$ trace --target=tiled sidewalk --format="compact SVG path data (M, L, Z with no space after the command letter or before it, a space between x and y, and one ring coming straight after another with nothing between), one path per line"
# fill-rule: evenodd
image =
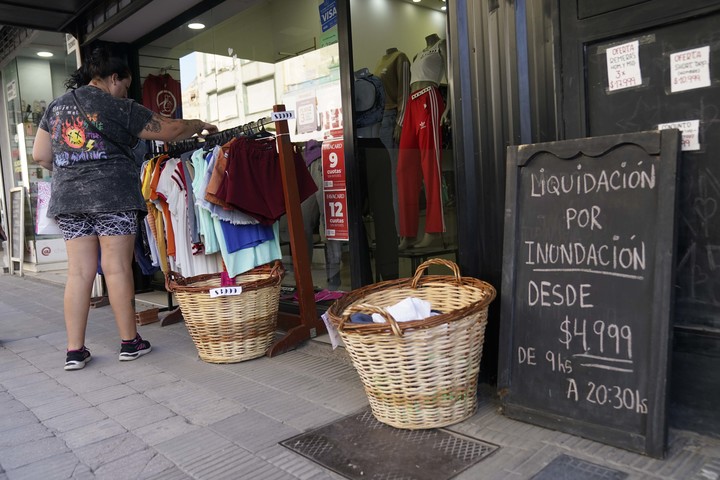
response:
M368 405L360 380L340 349L334 353L328 345L314 341L282 355L225 366L201 362L183 324L162 327L157 323L141 327L141 333L153 343L153 353L132 362L118 362L119 342L110 307L91 310L86 342L94 358L83 371L63 371L65 336L62 309L63 286L32 279L0 274L0 479L250 479L339 479L338 475L280 446L278 442L355 412ZM529 479L561 453L628 473L628 478L720 480L720 441L688 432L671 431L668 459L656 460L583 439L507 419L497 413L497 404L487 395L474 416L450 429L501 447L492 456L459 475L457 479Z

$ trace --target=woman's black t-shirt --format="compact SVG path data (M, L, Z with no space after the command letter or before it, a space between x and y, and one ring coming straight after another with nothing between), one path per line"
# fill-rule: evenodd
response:
M118 145L109 142L87 125L87 121L78 108L70 91L50 103L39 125L41 129L48 131L51 137L53 162L52 193L48 216L70 213L92 213L135 210L147 210L140 189L139 170L134 159L129 157L130 148L135 145L139 134L152 117L150 110L132 100L117 98L95 87L84 86L74 90L78 101L94 126Z

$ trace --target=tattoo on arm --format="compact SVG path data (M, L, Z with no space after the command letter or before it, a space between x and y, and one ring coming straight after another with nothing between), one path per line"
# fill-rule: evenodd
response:
M158 116L157 115L153 115L149 122L145 125L144 129L147 131L152 132L160 132L161 130L160 120Z

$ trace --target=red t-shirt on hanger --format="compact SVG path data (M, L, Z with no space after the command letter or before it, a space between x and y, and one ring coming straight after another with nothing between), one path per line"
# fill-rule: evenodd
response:
M182 118L181 94L180 83L167 73L160 75L148 75L143 84L143 105L154 112L169 118Z

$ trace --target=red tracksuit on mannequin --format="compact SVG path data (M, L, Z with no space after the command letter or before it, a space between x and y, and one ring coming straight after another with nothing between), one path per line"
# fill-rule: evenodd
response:
M419 194L424 178L426 202L426 214L425 233L440 233L445 231L445 226L441 190L441 132L440 119L445 107L439 88L431 86L412 93L406 107L399 147L397 174L400 217L400 235L404 237L416 237L419 225Z
M441 122L446 108L438 87L445 77L446 65L446 41L434 33L425 37L426 47L414 57L410 70L411 75L410 94L406 105L399 145L397 172L398 190L400 249L415 247L422 248L431 246L446 230L442 201L441 140ZM420 242L415 242L419 225L419 195L424 180L426 205L425 234Z

